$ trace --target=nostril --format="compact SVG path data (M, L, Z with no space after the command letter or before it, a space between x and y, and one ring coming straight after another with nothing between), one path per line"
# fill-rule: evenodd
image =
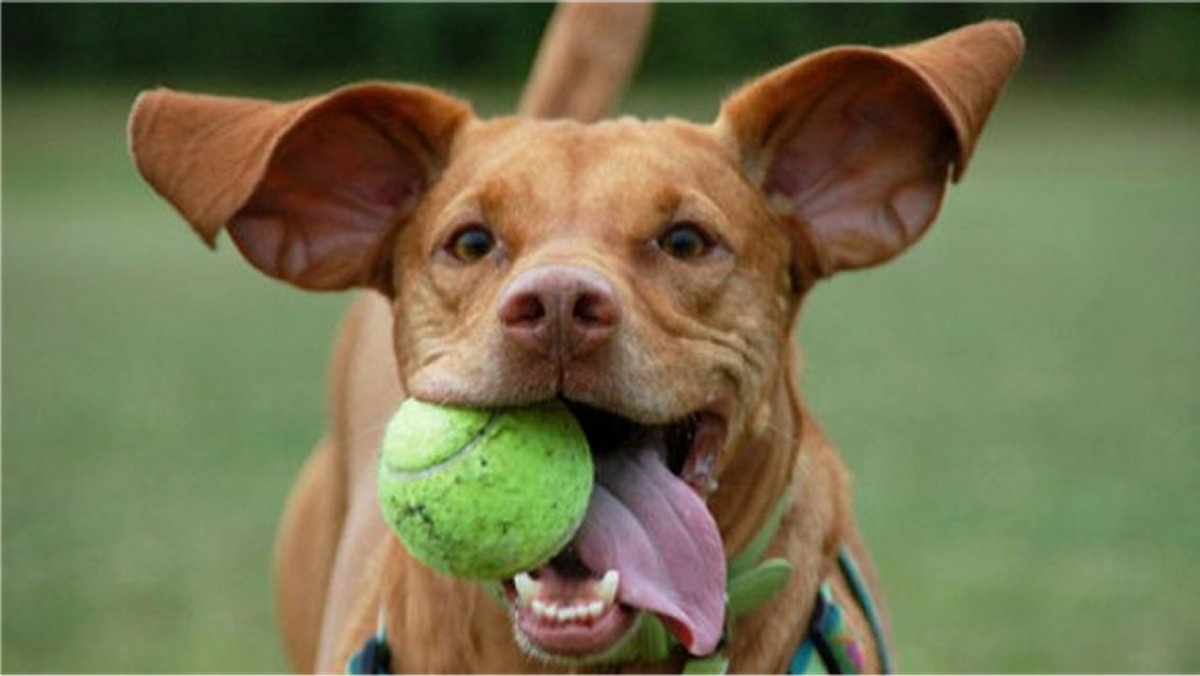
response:
M535 327L543 322L547 314L545 304L538 293L523 293L506 299L499 311L500 319L507 327Z
M616 305L608 294L601 292L583 292L577 298L573 308L573 318L579 324L586 327L601 328L615 326L620 318Z

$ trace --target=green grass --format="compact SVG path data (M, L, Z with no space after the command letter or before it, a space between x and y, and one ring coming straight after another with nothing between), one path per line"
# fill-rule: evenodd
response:
M1200 133L1192 107L1054 98L1016 90L995 115L964 184L952 190L940 222L913 252L882 270L846 275L813 292L801 319L808 397L855 472L858 514L884 578L902 669L924 671L1200 671L1200 587L1193 574L1200 547L1196 490L1200 471L1200 220ZM3 131L3 665L5 671L264 671L285 669L274 627L269 565L275 525L293 474L322 428L327 347L347 297L300 294L251 272L226 242L212 255L138 179L125 154L122 124L133 90L42 89L26 86L4 90ZM630 109L709 116L725 83L665 93L637 88ZM511 100L491 94L485 111Z

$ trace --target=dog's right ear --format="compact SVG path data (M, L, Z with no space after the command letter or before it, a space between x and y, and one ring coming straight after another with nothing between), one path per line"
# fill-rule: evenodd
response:
M133 106L129 129L131 150L140 173L162 197L171 203L211 247L225 226L247 260L267 274L306 289L328 290L367 285L391 293L391 250L396 228L410 216L422 195L444 167L456 134L473 115L468 104L429 89L409 86L369 84L343 88L328 95L287 103L198 95L159 89L142 93Z

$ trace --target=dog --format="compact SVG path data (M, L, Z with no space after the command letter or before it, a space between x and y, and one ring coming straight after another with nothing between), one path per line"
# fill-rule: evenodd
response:
M341 671L369 647L387 657L375 666L402 672L678 671L715 656L731 672L779 672L791 669L814 628L833 606L842 633L854 645L851 668L870 672L889 668L881 595L853 519L846 470L800 394L792 329L807 291L838 272L883 264L914 244L936 218L948 183L961 179L988 115L1022 56L1023 36L1011 22L988 21L898 48L840 47L805 56L753 80L725 99L714 123L602 119L636 58L649 16L640 6L567 5L553 19L518 116L483 121L460 99L422 86L369 83L286 104L151 89L139 97L130 116L131 151L141 174L211 246L224 229L249 263L269 276L306 290L364 289L348 309L332 355L329 430L300 473L284 513L277 552L278 605L287 656L296 670ZM597 488L580 534L550 563L517 579L482 585L436 573L412 558L381 517L375 493L378 449L384 425L405 397L472 407L509 407L560 397L580 420L597 461ZM743 608L732 587L733 574L762 559L751 578L776 580ZM600 598L600 612L575 615L570 604Z

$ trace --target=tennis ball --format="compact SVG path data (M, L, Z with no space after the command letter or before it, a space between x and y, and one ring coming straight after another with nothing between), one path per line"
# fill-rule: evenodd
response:
M484 410L442 406L408 398L386 428L378 476L378 491L383 513L411 554L432 568L461 578L501 580L544 564L569 542L585 517L593 482L592 460L583 431L562 401L555 400L521 408Z

